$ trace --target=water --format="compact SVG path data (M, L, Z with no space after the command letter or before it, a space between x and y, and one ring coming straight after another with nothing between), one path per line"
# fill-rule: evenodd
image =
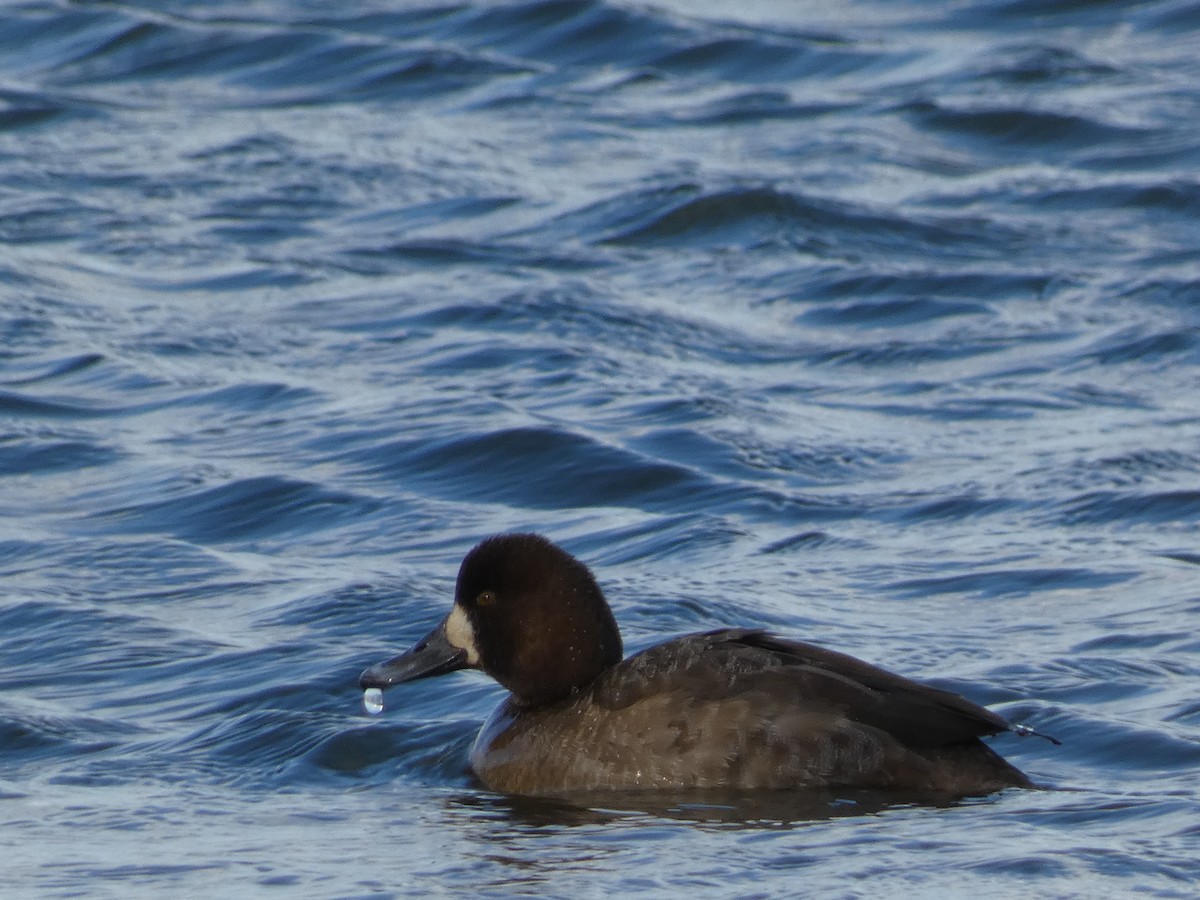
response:
M378 688L369 688L364 690L362 700L364 709L368 714L377 715L383 712L384 708L384 703L383 692Z
M247 896L701 895L1191 896L1200 873L1197 791L1200 576L1200 269L1195 251L1200 195L1200 7L1193 2L675 3L243 3L8 4L0 12L0 829L6 896L156 897L236 890ZM828 645L968 695L1063 742L1001 737L994 746L1050 789L940 806L867 797L597 798L579 809L486 794L465 773L466 750L501 692L474 673L396 687L379 717L363 711L357 673L420 638L446 613L460 556L486 533L540 529L593 565L634 650L674 633L750 623Z

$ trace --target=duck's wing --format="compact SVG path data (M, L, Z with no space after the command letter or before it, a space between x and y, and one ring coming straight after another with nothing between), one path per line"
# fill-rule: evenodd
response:
M763 631L752 631L725 637L724 641L747 651L767 653L779 660L785 669L797 671L799 682L822 697L839 697L850 717L893 734L910 746L938 746L1011 730L1012 726L1005 718L955 693L935 688L885 670L848 655L810 644L780 638Z
M610 672L625 671L623 677L611 679L597 697L607 705L624 706L654 693L688 691L710 699L764 692L776 697L780 703L836 712L847 719L888 733L907 746L933 748L967 741L1013 729L1005 718L952 692L937 689L887 671L846 654L810 644L784 639L761 630L726 629L674 639L629 658Z

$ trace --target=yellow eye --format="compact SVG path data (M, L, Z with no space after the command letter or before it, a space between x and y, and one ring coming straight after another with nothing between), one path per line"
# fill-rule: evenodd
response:
M491 606L496 601L496 596L494 592L488 590L480 593L476 599L477 604L484 607Z

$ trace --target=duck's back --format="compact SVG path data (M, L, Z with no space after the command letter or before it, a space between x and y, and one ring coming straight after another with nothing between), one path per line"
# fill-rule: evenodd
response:
M526 710L506 701L483 729L472 753L472 765L484 785L499 791L532 794L633 788L768 788L831 787L885 788L954 795L982 794L1009 786L1031 786L1028 779L978 740L1009 728L1006 720L958 696L911 681L842 654L748 630L725 630L685 637L652 647L609 669L589 687L560 702Z

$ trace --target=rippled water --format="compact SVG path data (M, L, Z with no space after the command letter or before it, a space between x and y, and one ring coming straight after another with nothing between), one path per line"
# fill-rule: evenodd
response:
M576 0L516 3L38 3L0 9L0 830L6 896L198 896L209 890L292 897L651 893L756 896L1193 894L1200 867L1197 615L1200 611L1200 176L1200 3L1037 2L638 4ZM994 746L1051 788L938 807L865 798L603 798L581 809L487 795L465 773L465 752L500 690L475 674L394 689L382 717L365 716L354 681L362 667L418 638L447 607L459 558L483 534L538 528L594 566L634 650L671 632L760 623L952 688L1061 738L1062 746L1003 737Z

